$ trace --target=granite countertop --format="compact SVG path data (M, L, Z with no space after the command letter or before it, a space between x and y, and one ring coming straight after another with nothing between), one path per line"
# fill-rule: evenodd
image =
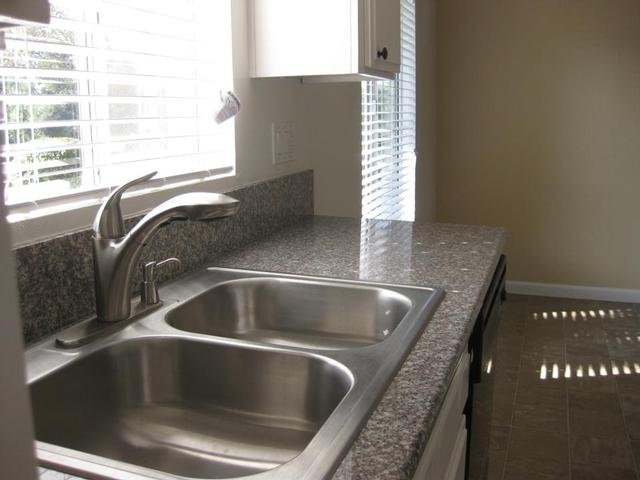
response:
M426 444L458 360L467 346L468 338L506 241L506 231L501 228L440 224L417 224L402 222L314 216L241 249L215 258L212 265L216 266L365 280L443 288L446 292L445 298L335 474L334 479L398 480L411 478ZM72 478L50 471L61 476L50 479Z
M433 425L457 363L467 344L473 325L506 242L506 231L501 228L440 224L415 224L408 222L365 220L316 216L242 249L214 260L215 265L220 266L424 286L441 287L447 292L445 298L336 473L334 479L398 480L412 477Z

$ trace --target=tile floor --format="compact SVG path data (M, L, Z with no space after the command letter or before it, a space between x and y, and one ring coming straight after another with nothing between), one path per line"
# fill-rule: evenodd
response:
M640 480L640 305L510 295L503 306L495 364L496 376L491 446L490 480Z

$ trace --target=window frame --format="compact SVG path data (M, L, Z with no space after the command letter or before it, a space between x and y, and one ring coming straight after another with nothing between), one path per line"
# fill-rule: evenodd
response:
M77 199L71 202L30 210L24 207L18 212L5 206L7 221L11 229L13 247L17 248L62 236L90 229L99 208L112 189L94 197ZM194 179L168 184L161 184L162 180L152 180L143 185L131 188L123 196L121 202L121 210L125 219L142 215L164 201L176 195L194 192L226 192L238 187L235 173L211 177Z

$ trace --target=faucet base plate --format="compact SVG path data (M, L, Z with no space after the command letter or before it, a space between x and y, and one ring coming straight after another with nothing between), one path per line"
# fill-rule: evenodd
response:
M96 339L119 331L137 320L142 316L160 308L163 304L162 300L155 304L149 305L143 303L136 299L131 301L131 316L126 320L115 322L107 322L98 320L97 316L90 317L63 331L56 338L56 347L64 349L71 349L80 347L89 343Z

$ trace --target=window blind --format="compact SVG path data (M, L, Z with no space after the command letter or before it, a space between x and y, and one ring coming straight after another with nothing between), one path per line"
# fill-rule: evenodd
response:
M192 175L201 177L234 170L234 122L215 124L213 117L221 92L232 89L231 25L230 0L173 0L169 3L150 0L51 0L51 25L16 28L6 33L6 50L0 53L0 103L4 120L0 128L5 184L5 201L9 204L40 203L77 193L94 192L154 170L164 179L183 179Z
M415 0L401 0L401 68L396 80L390 81L362 82L362 217L367 218L414 221L415 216L415 193L416 77L415 40Z

